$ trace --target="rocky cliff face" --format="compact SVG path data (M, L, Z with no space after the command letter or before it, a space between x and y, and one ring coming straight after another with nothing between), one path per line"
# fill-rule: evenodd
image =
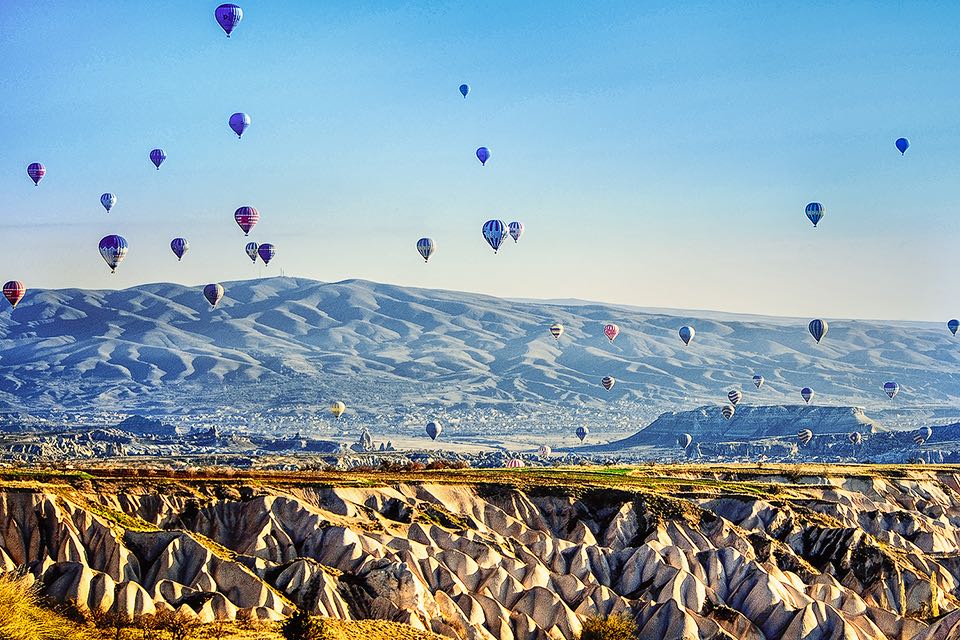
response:
M23 569L40 581L49 597L88 609L113 610L130 616L169 607L209 620L249 615L276 620L298 607L343 619L376 618L403 622L459 639L575 638L585 616L623 612L636 617L643 638L925 640L957 637L960 627L960 476L945 472L856 471L828 476L771 470L762 476L711 468L680 469L663 476L541 471L510 475L473 473L466 484L450 484L453 474L379 478L388 486L373 487L344 474L336 480L224 479L202 482L97 480L82 485L5 483L0 495L0 569ZM362 486L331 486L348 481Z

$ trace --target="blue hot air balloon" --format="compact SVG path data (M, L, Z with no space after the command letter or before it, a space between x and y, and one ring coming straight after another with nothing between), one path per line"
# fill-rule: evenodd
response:
M758 374L753 376L753 381L757 389L761 388L765 381L764 377Z
M466 98L470 90L470 88L468 84L464 83L459 86L459 90L463 97Z
M801 391L801 396L805 402L809 404L810 401L816 393L812 389L808 387L804 387Z
M436 250L436 244L434 240L430 238L422 238L417 241L416 247L419 253L424 259L426 263Z
M809 220L813 223L814 227L817 227L818 222L822 219L825 214L825 209L821 203L817 202L811 202L806 206L805 213Z
M206 284L203 290L203 294L212 307L216 307L219 301L223 298L225 290L223 286L217 283Z
M483 226L482 230L483 236L493 250L497 253L499 248L507 235L508 231L507 225L501 220L489 220Z
M276 251L274 245L270 243L264 243L259 245L258 250L258 254L263 261L265 265L269 264L270 260L272 260L276 254Z
M903 156L906 150L908 149L910 145L909 141L905 138L901 137L896 140L895 144L896 148L900 151Z
M45 167L41 163L35 162L27 166L27 174L34 182L37 187L42 179L45 175L46 171Z
M431 421L426 424L425 430L427 434L432 440L436 440L442 432L443 429L441 423L437 421Z
M960 320L956 319L952 319L948 321L947 326L953 335L957 334L958 329L960 329Z
M170 245L171 249L178 258L179 262L182 258L182 257L189 249L189 244L187 240L181 237L177 237L172 240Z
M117 197L112 193L103 193L100 199L102 205L108 214L115 205L117 201Z
M692 327L688 326L684 326L679 329L679 336L686 346L692 341L695 336L695 331Z
M814 319L809 323L808 328L809 332L815 339L818 344L819 344L821 340L828 332L828 325L826 321L819 319Z
M239 24L243 17L243 12L241 8L234 4L222 4L215 9L215 16L218 23L225 32L228 39L235 27Z
M476 155L484 167L487 160L491 157L491 153L487 147L481 147L476 150Z
M900 389L899 385L894 381L889 381L883 384L883 388L884 392L892 399L897 395Z
M242 112L238 112L231 115L229 119L229 126L237 135L239 140L242 136L242 135L251 124L251 120L248 114Z
M124 238L118 235L109 235L102 238L99 244L99 250L103 258L110 268L112 273L122 261L127 253L128 249L128 243Z
M245 247L246 253L255 264L258 254L259 245L255 242L249 242Z
M589 430L583 426L579 426L575 432L577 437L583 442L589 433Z
M150 152L149 156L151 161L159 171L160 166L165 160L167 156L164 151L160 148L155 148Z

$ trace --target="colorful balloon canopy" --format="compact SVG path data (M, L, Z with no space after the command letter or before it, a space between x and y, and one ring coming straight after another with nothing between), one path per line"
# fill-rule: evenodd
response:
M805 402L805 403L809 404L812 398L814 397L815 393L812 389L808 387L801 388L801 396Z
M862 444L863 438L861 432L853 432L848 435L848 439L852 445L858 445Z
M737 406L742 399L743 395L742 391L738 390L731 390L727 395L729 401L731 405Z
M13 309L15 309L17 305L22 299L27 291L23 281L13 280L6 282L3 286L3 294L10 304Z
M258 254L265 265L269 265L269 262L276 256L276 250L274 245L270 243L261 243L258 248Z
M618 325L611 323L607 323L604 327L603 331L605 336L612 342L616 339L620 332Z
M459 86L459 90L461 94L464 98L466 98L470 90L470 88L468 84L464 83Z
M235 221L244 233L246 235L248 235L250 231L257 223L259 221L260 215L256 208L249 206L240 206L235 212Z
M112 273L116 270L117 266L122 262L126 255L128 250L128 243L124 238L118 235L109 235L102 238L99 244L99 250L101 255L110 268Z
M517 243L524 231L524 227L523 223L517 221L509 222L509 233L513 240Z
M187 240L181 237L177 237L172 240L170 244L172 252L178 257L178 261L180 261L185 253L189 250L189 244Z
M484 238L493 250L497 253L507 234L507 226L502 220L489 220L482 226L482 233Z
M225 292L223 286L217 283L206 284L203 290L203 295L212 307L216 307L218 303L223 297Z
M802 429L797 432L797 440L801 446L806 446L812 440L813 436L813 432L809 429Z
M436 250L436 243L433 239L424 237L419 239L416 246L419 253L426 263Z
M688 448L692 442L693 439L691 435L692 434L684 433L678 436L677 441L678 446L684 449Z
M889 381L883 384L883 388L884 392L892 399L899 393L900 388L898 384L894 381Z
M901 137L896 140L895 143L896 148L901 152L901 155L904 155L906 150L909 148L910 144L907 138Z
M825 214L825 209L821 203L817 202L811 202L806 206L805 213L808 218L813 224L815 228Z
M165 160L167 156L164 151L160 148L156 148L150 151L149 157L151 161L155 166L158 171L160 166Z
M829 329L827 322L821 319L814 319L809 323L808 328L809 332L815 339L818 344L827 333Z
M551 447L545 444L539 447L538 452L541 457L550 457L552 453Z
M761 388L763 385L765 381L764 377L758 374L753 376L753 381L757 389Z
M435 441L439 436L442 432L443 428L439 421L431 421L426 424L425 429L426 433L431 439Z
M476 156L481 162L481 164L485 166L485 164L491 156L490 150L486 147L479 147L476 152Z
M345 413L346 409L346 405L341 401L337 401L332 404L330 408L330 412L338 419Z
M249 258L255 263L258 256L258 251L259 245L255 242L248 242L245 247L245 251Z
M616 379L611 376L604 376L601 381L601 385L607 390L611 390L616 383Z
M235 132L239 139L242 138L242 135L251 124L251 120L248 114L242 112L238 112L231 115L229 119L229 127Z
M932 436L933 432L931 427L924 427L920 429L920 434L923 436L925 440L929 440Z
M575 434L582 443L589 434L589 430L583 426L579 426L576 430Z
M241 21L243 17L243 11L237 4L220 4L215 11L215 17L218 23L225 32L228 38L230 37L232 32Z
M101 195L100 201L102 205L105 209L108 214L117 203L117 198L115 194L111 193L105 193Z
M726 420L730 420L735 414L736 410L733 405L728 404L723 406L721 410L721 414Z
M694 339L696 331L692 327L688 326L684 326L679 329L679 335L685 346L690 344L690 342Z
M918 434L914 436L914 443L918 446L924 444L925 440L923 436L919 434Z
M34 162L27 166L27 174L32 179L36 186L38 186L40 181L42 180L46 173L45 167L40 163Z
M564 326L559 323L555 323L548 329L553 337L558 340L564 332Z
M506 464L506 468L521 468L525 466L524 461L518 458L514 458L509 460Z
M956 335L958 330L960 330L960 320L956 319L952 319L947 322L947 326L953 335Z

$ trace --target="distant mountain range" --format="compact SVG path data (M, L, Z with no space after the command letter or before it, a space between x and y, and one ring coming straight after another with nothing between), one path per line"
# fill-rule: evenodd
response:
M329 283L286 277L223 283L227 293L217 309L211 309L197 287L155 283L124 290L31 290L16 311L4 311L0 323L0 404L7 409L108 407L184 411L226 404L238 410L309 411L341 398L353 409L376 416L402 405L421 404L459 409L493 406L509 411L513 407L633 407L652 418L663 411L722 404L729 389L743 389L744 404L796 404L802 385L816 389L815 404L865 406L869 412L905 407L960 407L960 345L941 324L830 320L830 332L820 346L806 333L806 320L643 309L577 301L558 303L506 300L477 294L410 288L357 280ZM679 326L694 325L697 338L686 348L676 334ZM898 381L903 391L891 402L880 388L889 378ZM617 322L622 333L612 344L601 331L605 322ZM558 342L547 330L556 321L567 329ZM618 379L609 393L599 383L606 374ZM750 380L757 372L767 383L757 391Z

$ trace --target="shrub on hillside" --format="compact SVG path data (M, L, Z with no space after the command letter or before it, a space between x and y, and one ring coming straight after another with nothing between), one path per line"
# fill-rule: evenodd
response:
M285 640L323 640L325 637L324 625L322 619L310 616L308 612L299 608L295 613L282 624L281 632Z
M631 617L621 614L615 614L607 617L590 617L584 622L580 640L637 640L637 625Z

